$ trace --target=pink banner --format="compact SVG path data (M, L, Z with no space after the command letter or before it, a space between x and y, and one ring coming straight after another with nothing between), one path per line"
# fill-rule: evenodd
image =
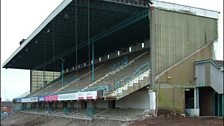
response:
M46 96L44 97L45 101L57 101L58 100L58 96L56 95L49 95L51 96Z

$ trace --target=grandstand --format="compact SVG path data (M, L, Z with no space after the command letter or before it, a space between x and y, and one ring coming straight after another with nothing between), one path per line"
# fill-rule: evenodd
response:
M31 79L30 94L22 98L14 98L15 111L20 111L35 112L41 114L48 113L61 116L64 115L76 118L94 117L99 118L122 119L126 120L135 119L139 116L147 112L155 112L156 107L158 105L157 109L165 109L174 111L180 114L185 114L187 108L185 107L188 102L184 102L187 97L185 97L185 89L190 89L197 90L196 86L194 73L195 61L213 58L213 42L217 40L217 28L218 12L215 11L158 1L154 1L153 7L149 5L146 0L100 0L96 1L86 0L65 0L47 17L7 60L3 65L4 68L10 68L27 69L31 71L30 77ZM223 98L223 92L216 93ZM158 104L156 105L156 99L157 98Z

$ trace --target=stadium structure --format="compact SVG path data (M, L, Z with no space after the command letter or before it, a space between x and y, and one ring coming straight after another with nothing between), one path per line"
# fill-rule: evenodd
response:
M138 116L146 112L150 113L154 113L161 110L167 110L174 111L180 114L184 114L196 116L223 116L224 95L223 94L223 62L213 60L214 55L213 44L218 39L218 25L217 23L219 12L205 9L158 1L153 1L153 5L145 0L64 0L33 32L28 38L21 41L18 49L7 59L3 65L4 68L8 68L25 69L30 70L30 94L14 99L14 111L25 111L46 112L55 114L73 115L77 117L85 116L92 117L110 117L119 113L123 117L128 115L134 117ZM214 70L216 73L217 77L213 75Z

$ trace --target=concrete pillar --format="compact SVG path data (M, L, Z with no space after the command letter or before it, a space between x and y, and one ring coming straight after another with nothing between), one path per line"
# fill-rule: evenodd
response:
M149 100L149 110L151 114L156 115L156 94L157 93L153 92L153 90L148 90ZM173 99L174 99L174 98L173 97ZM173 101L173 103L174 103L174 102Z
M40 110L42 110L42 102L38 102L39 111Z
M52 105L52 110L55 111L55 102L53 100Z
M195 110L194 116L199 116L199 88L195 88L194 91L194 112Z
M150 26L149 29L150 27L149 32L149 34L150 38L149 36L150 41L149 39L150 47L151 47L150 50L150 61L151 75L150 73L151 84L150 89L152 90L155 85L155 81L156 69L156 48L155 33L155 14L156 8L152 9L150 6L149 19Z
M26 110L27 108L27 103L22 103L22 110Z
M72 101L71 100L70 104L72 111L74 108L74 102Z
M46 108L46 104L48 103L44 102L43 102L42 106L44 110Z
M76 101L76 103L74 103L74 109L75 107L78 111L79 109L81 106L81 105L80 101Z
M63 111L65 115L68 115L69 111L68 113L67 102L67 101L63 102L62 101L63 107Z
M87 103L87 108L86 115L89 116L93 116L95 114L96 102L92 100L88 100Z
M38 102L36 103L35 104L35 111L38 112L39 106Z
M48 102L48 112L51 112L52 110L53 103L52 102Z
M35 109L35 104L34 103L30 103L30 109L31 111L34 107Z
M58 102L55 102L55 110L58 110Z
M28 111L31 107L31 103L26 103L26 108Z
M30 109L31 111L34 107L34 103L30 103Z

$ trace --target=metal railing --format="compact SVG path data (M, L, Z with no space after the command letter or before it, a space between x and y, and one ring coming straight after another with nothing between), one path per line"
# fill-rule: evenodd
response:
M134 79L139 76L146 71L149 70L150 66L149 63L146 63L144 64L137 69L130 75L126 76L120 80L116 82L112 85L108 86L108 90L104 90L103 94L104 96L108 93L113 90L115 90L119 88L128 83Z
M127 76L121 80L115 83L115 89L119 88L120 87L129 82L135 78L139 76L143 73L149 69L149 63L146 63L140 67L133 72L132 75L128 76Z

